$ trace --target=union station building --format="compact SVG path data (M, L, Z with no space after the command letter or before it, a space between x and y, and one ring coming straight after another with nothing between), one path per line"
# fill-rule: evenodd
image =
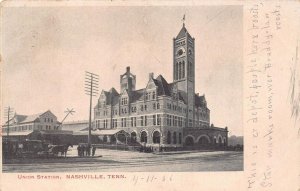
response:
M127 67L125 73L120 76L120 87L119 92L113 87L108 91L102 90L96 106L94 108L94 128L101 132L103 141L109 142L115 137L102 132L117 132L123 131L126 137L126 142L135 142L146 146L157 147L155 146L172 147L222 147L227 146L228 132L227 127L223 128L214 127L210 122L210 112L204 95L200 95L195 92L195 39L189 34L184 24L177 36L173 40L173 81L168 83L162 75L155 76L151 72L148 77L148 82L143 89L136 88L136 77L129 67ZM124 139L118 141L125 141Z

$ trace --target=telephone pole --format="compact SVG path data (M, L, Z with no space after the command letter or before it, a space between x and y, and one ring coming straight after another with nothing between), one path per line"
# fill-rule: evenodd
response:
M5 117L6 119L7 117L7 141L9 137L9 128L10 124L11 116L13 116L13 108L12 108L9 106L4 109Z
M85 74L85 94L90 96L90 100L89 117L89 121L88 144L89 148L91 145L91 128L92 124L91 120L92 110L92 97L97 95L99 91L98 87L99 79L99 75L89 72L86 71Z

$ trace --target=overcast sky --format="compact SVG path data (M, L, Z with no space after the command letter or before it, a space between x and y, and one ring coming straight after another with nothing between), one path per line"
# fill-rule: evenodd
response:
M242 135L243 131L242 122L242 87L243 39L242 6L204 6L200 7L63 7L51 7L4 8L2 15L3 37L2 35L3 105L13 107L17 113L27 115L43 112L49 109L61 120L64 116L65 108L74 108L76 113L66 121L88 119L89 99L84 93L84 74L86 70L100 75L100 89L108 90L113 86L119 91L119 76L125 72L126 66L130 66L132 71L137 77L137 89L144 88L147 83L149 73L154 72L155 77L162 74L168 82L172 82L172 43L182 26L182 16L186 13L186 28L195 39L196 81L196 93L205 94L211 113L211 122L216 126L223 127L228 126L231 135ZM93 106L97 102L95 97Z

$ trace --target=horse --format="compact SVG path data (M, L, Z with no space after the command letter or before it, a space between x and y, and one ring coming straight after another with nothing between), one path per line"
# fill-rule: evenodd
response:
M69 146L73 147L73 145L71 144L65 144L63 145L53 145L53 146L50 150L53 154L58 155L58 153L61 153L61 156L65 155L63 156L67 157L66 156Z

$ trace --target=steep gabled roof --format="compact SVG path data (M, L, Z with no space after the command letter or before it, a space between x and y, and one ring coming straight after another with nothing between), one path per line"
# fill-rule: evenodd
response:
M116 89L112 87L109 91L110 94L116 96L120 95L119 94L116 90Z
M120 95L115 89L115 88L112 87L109 91L106 91L102 90L102 91L106 98L106 104L111 105L115 105L119 103L119 99ZM99 106L99 100L98 102L94 108L98 108Z
M140 100L144 98L144 94L145 88L141 89L140 89L132 92L132 98L131 96L132 102L138 101L136 100Z
M158 86L158 95L164 95L171 96L171 90L169 89L169 85L165 79L164 79L162 75L159 75L156 79Z
M28 123L36 121L39 121L40 116L46 113L47 112L51 112L52 111L48 110L45 112L31 115L23 115L15 114L13 118L10 121L10 125L11 123L15 124L19 124ZM4 124L6 125L9 123L7 122Z

